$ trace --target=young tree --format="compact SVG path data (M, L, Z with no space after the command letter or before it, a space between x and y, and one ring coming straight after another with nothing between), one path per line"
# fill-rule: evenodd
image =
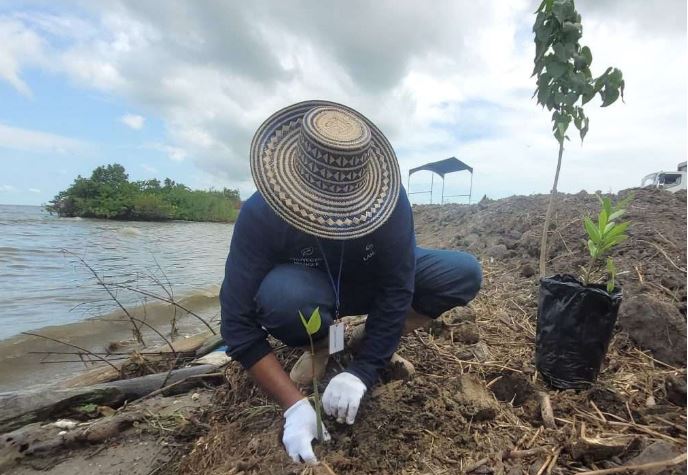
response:
M600 76L594 78L591 72L592 54L589 47L580 45L579 41L582 36L581 17L575 9L574 0L543 0L536 12L536 19L533 27L535 47L535 67L532 75L537 77L537 87L534 95L538 103L552 112L553 134L559 144L558 159L554 181L546 214L540 249L540 276L544 277L546 270L548 233L555 200L564 147L564 141L570 139L566 134L569 126L572 122L579 132L582 142L589 129L589 120L584 111L583 106L598 94L601 98L603 107L609 106L621 97L623 101L624 83L622 72L616 68L610 67Z

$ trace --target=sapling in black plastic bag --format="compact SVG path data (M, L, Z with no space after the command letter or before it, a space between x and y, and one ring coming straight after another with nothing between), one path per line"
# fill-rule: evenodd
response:
M632 195L614 205L609 197L600 198L601 208L596 222L587 216L583 221L588 237L587 247L590 255L589 263L583 270L582 282L572 275L563 274L541 279L539 299L536 344L536 365L546 382L557 388L566 389L582 389L590 386L597 378L612 335L622 297L621 291L616 282L616 268L609 254L615 246L626 240L629 222L618 223L632 197ZM598 282L606 279L605 283Z

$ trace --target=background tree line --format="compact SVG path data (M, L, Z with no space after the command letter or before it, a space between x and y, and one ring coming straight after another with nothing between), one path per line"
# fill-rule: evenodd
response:
M125 169L121 164L96 167L89 178L78 176L69 188L57 194L46 207L49 212L56 213L61 217L85 217L130 220L175 220L229 222L236 219L240 202L239 191L225 188L221 191L211 190L193 190L182 184L166 178L162 183L156 179L137 181L130 181Z

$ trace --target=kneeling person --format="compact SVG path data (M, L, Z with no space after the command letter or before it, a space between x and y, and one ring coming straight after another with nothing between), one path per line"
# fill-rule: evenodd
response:
M323 375L328 358L327 337L330 328L341 316L367 314L365 328L350 366L331 379L322 396L325 412L343 422L354 423L362 397L373 386L398 347L402 334L422 325L455 306L465 305L479 293L482 270L474 257L462 252L421 249L415 245L412 210L401 182L397 160L391 145L377 127L355 110L327 101L306 101L279 111L262 124L254 136L250 151L251 169L258 191L246 201L235 224L221 292L222 332L231 356L242 364L262 389L283 407L285 420L283 444L294 461L316 462L311 444L317 433L315 411L295 383L309 383L313 370ZM299 311L308 317L318 307L323 325L314 337L318 349L314 357L305 352L288 375L275 357L266 338L269 334L291 347L308 346L308 336L299 318Z

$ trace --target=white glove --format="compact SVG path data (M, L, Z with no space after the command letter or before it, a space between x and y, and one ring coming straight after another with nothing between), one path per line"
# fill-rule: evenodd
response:
M309 464L316 464L317 460L313 451L311 443L313 439L317 438L317 420L315 411L307 399L304 398L295 403L284 412L285 422L282 440L288 454L295 462L300 463L302 460ZM330 436L323 424L323 435L325 441L330 441Z
M346 419L346 423L350 425L354 423L361 400L367 388L360 378L348 372L342 372L331 379L324 392L323 397L323 407L327 415L337 418L338 422L343 423Z

